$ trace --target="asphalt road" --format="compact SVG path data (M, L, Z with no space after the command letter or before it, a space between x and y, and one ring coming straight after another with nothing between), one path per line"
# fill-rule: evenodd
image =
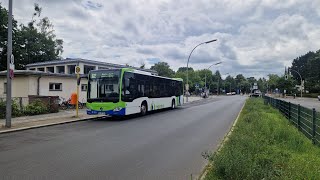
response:
M198 176L207 161L200 156L202 152L216 149L236 118L245 100L244 96L234 96L224 97L220 96L212 99L191 103L174 110L169 110L151 114L143 117L133 117L115 121L110 119L86 121L23 131L0 135L0 179L118 179L190 179L191 174Z

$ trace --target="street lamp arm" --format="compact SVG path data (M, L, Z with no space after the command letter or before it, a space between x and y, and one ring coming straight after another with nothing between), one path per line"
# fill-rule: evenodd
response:
M301 81L302 81L302 77L299 72L295 70L290 68L290 70L296 72L299 76Z
M300 87L301 85L300 90L300 97L302 97L302 77L299 72L295 70L290 68L290 71L294 71L295 72L299 75L301 83L301 84Z
M201 43L194 47L190 53L188 58L187 65L187 72L188 70L188 66L190 58L194 50L199 46L206 43L206 42L202 43Z
M210 69L212 66L221 64L223 62L219 62L215 63L209 66L207 69Z

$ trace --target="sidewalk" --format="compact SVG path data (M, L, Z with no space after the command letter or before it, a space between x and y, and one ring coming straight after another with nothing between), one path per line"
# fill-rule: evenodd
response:
M300 97L296 97L295 99L292 97L283 98L281 97L274 97L288 102L290 102L294 104L300 104L300 105L311 109L314 108L316 109L316 111L320 112L320 101L316 98L310 98Z
M60 112L56 113L45 114L32 116L27 116L12 118L11 123L12 121L12 125L11 128L5 128L5 119L0 119L0 134L2 133L6 133L16 131L47 126L74 122L84 120L97 118L105 116L106 115L87 115L86 113L86 109L80 109L79 112L79 117L77 118L74 117L76 113L75 110L60 110ZM198 96L197 97L193 96L192 95L189 99L188 103L200 100L204 98L202 98ZM186 103L186 99L184 99L184 103Z

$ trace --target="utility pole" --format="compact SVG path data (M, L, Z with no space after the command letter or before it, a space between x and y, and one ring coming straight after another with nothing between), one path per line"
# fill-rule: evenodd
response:
M12 85L11 78L13 78L13 69L11 69L12 59L13 61L12 52L12 0L9 0L9 4L8 23L8 31L7 50L7 78L6 95L7 93L6 100L6 120L5 127L10 128L11 126L12 107L11 97L12 95Z
M76 104L76 118L80 117L79 116L79 91L80 79L81 81L80 76L80 68L81 67L77 66L75 68L77 79L77 84L76 91L77 95Z

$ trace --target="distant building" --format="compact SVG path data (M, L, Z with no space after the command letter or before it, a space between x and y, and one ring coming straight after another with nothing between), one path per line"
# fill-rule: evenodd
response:
M122 68L127 66L122 65L89 60L81 59L74 59L66 58L68 59L51 61L29 64L26 66L26 70L15 70L15 76L12 82L12 97L21 97L27 99L29 95L50 96L58 96L63 98L68 99L72 93L76 91L76 83L77 81L75 73L75 67L80 65L80 73L82 77L86 77L90 70ZM4 72L0 72L0 98L6 97L6 71L2 71ZM79 101L86 102L87 80L82 78L79 89ZM149 72L153 74L157 75L156 71L148 69L144 69L134 68L140 70Z
M45 72L49 73L68 74L75 74L75 67L78 66L81 68L80 74L88 74L90 70L106 69L121 68L128 67L124 65L123 65L108 63L103 62L84 59L82 59L66 58L68 59L49 61L43 62L30 64L26 65L26 70L37 71ZM153 74L157 75L157 72L153 70L147 69L141 69L133 67L130 68L140 69L138 70L140 70L149 72Z

